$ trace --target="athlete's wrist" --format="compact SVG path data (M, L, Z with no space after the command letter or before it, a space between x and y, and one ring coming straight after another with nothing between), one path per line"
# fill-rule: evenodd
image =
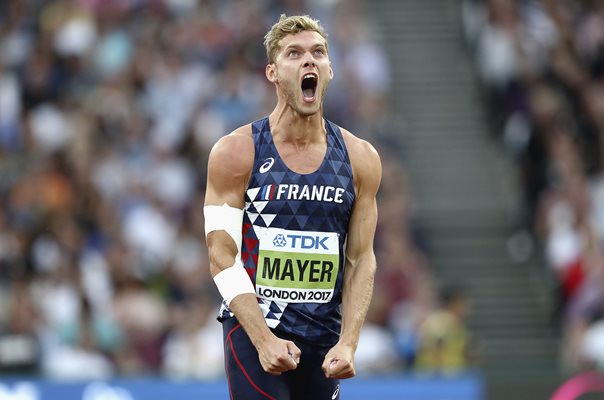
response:
M267 337L263 337L263 338L252 340L252 343L259 353L263 353L263 349L267 348L269 347L268 342L269 342Z
M350 348L350 350L354 353L356 350L358 346L358 336L350 335L346 335L342 334L338 342L339 345Z
M245 293L237 296L233 299L229 306L230 310L232 311L239 322L244 329L252 344L258 349L276 338L266 323L258 306L256 295L249 293Z
M260 352L264 347L268 347L277 337L273 334L267 326L266 329L263 329L255 335L251 336L250 335L250 339L255 348Z

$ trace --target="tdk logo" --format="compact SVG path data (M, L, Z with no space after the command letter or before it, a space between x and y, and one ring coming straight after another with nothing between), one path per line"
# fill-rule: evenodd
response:
M325 250L329 250L325 243L329 238L328 236L320 237L322 236L291 235L287 235L287 238L291 239L291 248L312 249L317 249L321 248Z
M273 240L273 245L277 247L284 247L287 243L287 242L283 234L277 234Z

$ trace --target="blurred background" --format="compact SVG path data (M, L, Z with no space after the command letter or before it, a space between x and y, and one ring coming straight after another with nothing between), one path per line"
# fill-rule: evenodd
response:
M378 263L376 288L355 361L363 387L350 387L357 394L386 378L402 392L421 381L439 384L452 397L456 383L469 389L453 399L548 399L567 378L604 368L604 139L604 3L597 0L232 0L3 0L0 4L0 373L6 398L51 400L35 382L63 383L149 380L150 387L161 381L194 382L196 388L225 388L220 325L215 319L220 299L209 274L202 213L208 151L218 138L237 127L268 114L275 105L274 89L263 76L266 58L262 37L280 14L309 14L321 20L329 35L329 50L335 73L325 104L325 116L375 145L381 155L384 172L379 198L379 217L375 247ZM111 389L111 398L97 384L85 399L143 399L123 389Z

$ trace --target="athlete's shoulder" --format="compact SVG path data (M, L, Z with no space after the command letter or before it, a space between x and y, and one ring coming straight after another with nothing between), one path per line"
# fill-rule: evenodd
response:
M378 187L381 180L382 169L380 157L378 152L374 146L368 141L358 137L346 129L340 127L341 132L348 152L356 182L360 184Z
M352 164L362 164L366 166L368 164L375 164L375 166L381 165L379 154L373 145L368 141L356 136L346 129L340 127L345 144Z
M247 147L253 149L252 129L251 124L247 124L236 129L227 135L220 138L213 146L211 153L221 154L225 152L233 152L243 150Z
M228 175L237 176L249 174L252 168L254 159L254 144L252 136L252 129L251 124L247 124L236 129L218 140L211 149L208 162L208 172L210 173L215 170L214 166L221 166L218 170L228 178Z

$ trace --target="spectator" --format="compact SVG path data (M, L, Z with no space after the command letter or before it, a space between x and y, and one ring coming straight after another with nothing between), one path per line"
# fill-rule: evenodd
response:
M114 368L108 356L118 347L119 333L116 326L110 321L99 316L95 316L87 303L83 302L80 317L77 321L66 321L59 333L58 344L49 348L43 360L42 369L45 375L52 378L77 380L82 379L106 379L112 376Z
M523 2L492 0L484 2L468 0L463 4L466 37L490 100L489 111L495 120L494 129L503 140L504 148L519 167L523 200L518 214L521 218L519 225L534 236L550 270L544 274L552 277L560 297L557 319L562 331L561 357L564 368L574 370L584 367L583 359L591 359L585 351L596 347L582 344L587 331L588 342L593 344L597 329L592 329L592 315L604 307L604 290L602 285L604 240L601 215L601 186L603 121L601 80L604 76L601 48L604 41L604 20L602 16L602 5L598 2L553 2L541 0Z
M173 376L209 378L220 374L190 359L178 361L178 355L193 348L203 349L216 324L207 305L208 297L218 296L209 277L201 211L207 153L216 140L242 121L259 117L272 107L264 73L263 26L274 20L272 12L307 12L311 4L334 37L330 51L346 72L333 81L347 95L328 98L326 112L337 124L349 119L349 128L382 141L394 153L388 161L394 185L396 175L405 172L398 155L402 150L390 134L388 100L392 80L388 59L376 40L376 26L364 18L364 2L318 2L304 1L220 2L56 0L41 2L10 0L0 3L0 213L0 273L3 278L0 294L0 340L14 334L25 335L32 344L27 367L53 377L75 377L89 364L91 376L102 378L115 374L165 373ZM417 280L431 280L423 250L418 249L406 203L408 186L381 195L380 206L393 220L381 219L382 240L378 262L392 264L383 278L392 282L375 322L380 333L392 338L393 303L405 300L412 306L418 298L413 292ZM396 265L390 251L410 258L409 265ZM404 254L398 253L395 243L405 243ZM388 368L399 368L398 354ZM367 61L360 66L350 61L360 57ZM198 360L217 360L208 352ZM8 295L21 299L17 306Z
M224 376L224 360L222 347L215 345L222 340L222 331L219 324L208 323L215 318L218 311L212 307L209 301L199 300L180 305L173 308L173 328L164 346L164 372L169 376L180 378L190 378L215 379Z
M465 292L461 289L454 288L443 290L441 308L428 315L420 327L419 348L416 365L417 371L446 374L463 372L473 365L475 356L475 351L471 334L466 322L470 312L471 303Z

